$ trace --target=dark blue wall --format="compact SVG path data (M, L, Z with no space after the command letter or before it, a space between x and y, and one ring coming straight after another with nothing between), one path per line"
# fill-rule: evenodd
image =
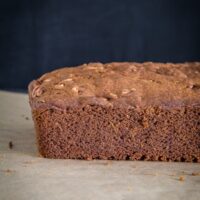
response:
M26 89L29 81L37 77L43 73L57 68L63 66L77 65L83 63L94 61L108 62L113 61L164 61L178 62L200 60L200 1L188 0L189 1L179 0L94 0L0 0L0 7L0 89Z

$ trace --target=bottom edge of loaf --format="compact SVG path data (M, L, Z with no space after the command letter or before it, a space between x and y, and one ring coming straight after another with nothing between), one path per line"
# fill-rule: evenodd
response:
M99 156L96 157L91 155L87 156L81 155L72 156L68 155L55 155L49 154L46 152L39 151L39 156L44 158L51 159L62 159L81 160L85 160L89 161L94 160L103 160L122 161L153 161L172 162L187 162L200 163L200 158L197 158L194 154L191 158L191 156L177 157L172 158L163 156L157 156L143 155L139 153L136 153L132 155L125 155L122 157L115 157L111 155L107 157L101 156L103 157Z

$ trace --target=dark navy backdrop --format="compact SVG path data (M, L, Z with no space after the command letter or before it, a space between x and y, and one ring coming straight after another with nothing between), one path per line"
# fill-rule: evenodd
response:
M200 1L196 0L134 0L0 0L0 7L0 89L26 89L29 81L48 71L64 66L76 65L92 61L110 62L111 61L162 61L181 62L185 61L200 60Z

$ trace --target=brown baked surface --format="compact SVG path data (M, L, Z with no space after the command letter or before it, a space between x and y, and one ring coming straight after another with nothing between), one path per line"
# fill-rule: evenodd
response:
M29 85L29 98L37 134L37 138L39 151L44 157L53 158L99 159L114 159L184 161L200 162L200 63L196 62L179 64L166 63L168 64L147 62L145 63L127 63L110 63L106 64L96 63L85 64L78 67L64 68L45 74L37 80L32 81Z

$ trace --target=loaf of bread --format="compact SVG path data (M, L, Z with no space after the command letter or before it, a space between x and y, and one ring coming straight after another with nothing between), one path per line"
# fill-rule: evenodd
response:
M52 158L87 159L139 160L200 162L200 62L195 62L178 64L166 63L167 64L150 62L140 63L123 62L125 63L110 63L106 64L96 63L85 64L77 67L64 68L45 74L37 80L32 81L29 85L29 98L36 131L39 152L43 157Z

